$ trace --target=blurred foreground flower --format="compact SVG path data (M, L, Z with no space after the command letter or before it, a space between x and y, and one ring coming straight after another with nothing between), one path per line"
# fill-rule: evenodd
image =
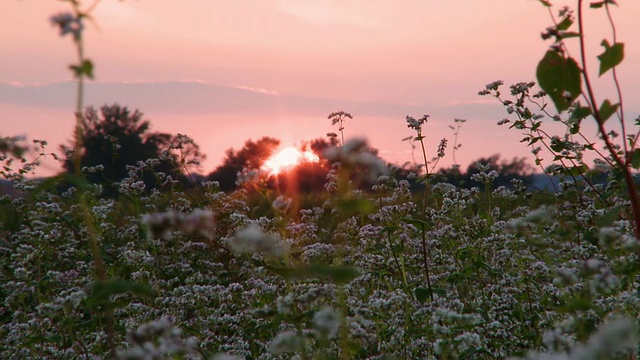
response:
M340 323L340 314L330 307L326 307L314 313L313 322L315 326L322 335L330 339L334 338L337 334L339 329Z
M286 252L286 247L277 235L265 233L258 225L251 225L243 229L237 231L232 241L229 242L229 246L235 251L239 253L259 253L265 255L269 255L277 257L283 257Z
M289 209L292 203L292 198L283 196L284 195L280 195L272 202L272 207L278 212L284 213L285 212Z
M281 355L285 353L298 351L304 344L303 339L299 335L294 332L290 331L284 331L276 336L271 342L269 348L269 352L274 355Z
M171 209L163 213L145 214L142 218L141 222L147 226L151 236L168 239L171 238L171 231L177 230L181 230L187 233L198 233L210 240L213 239L215 232L214 216L212 210L196 209L190 213L183 213Z
M50 18L51 23L56 26L60 29L60 35L63 36L69 33L73 35L76 40L81 36L82 31L84 27L81 16L74 15L68 12L55 15Z
M324 151L323 155L327 160L340 163L350 167L362 167L367 171L369 179L374 182L380 175L387 175L389 171L383 160L371 152L366 140L362 138L356 138L346 142L342 147L331 147Z
M597 333L593 334L586 343L577 345L568 353L564 353L555 354L531 352L523 359L532 360L590 360L624 358L635 358L637 343L637 327L633 321L626 319L619 319L601 325ZM627 354L628 357L623 357L622 353Z
M170 317L164 317L160 319L140 325L136 330L128 334L127 341L130 345L129 349L118 351L117 358L132 360L136 359L145 360L166 359L168 355L172 355L172 358L184 358L184 355L193 353L196 345L194 338L183 339L182 330L173 326L173 319Z

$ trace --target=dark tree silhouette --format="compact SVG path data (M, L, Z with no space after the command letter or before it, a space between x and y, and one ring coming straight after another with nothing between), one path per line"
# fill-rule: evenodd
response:
M180 177L183 169L180 165L180 156L187 157L198 161L204 158L196 144L189 141L185 142L182 135L174 136L170 134L150 131L150 122L143 119L143 113L137 110L131 112L128 108L116 104L102 106L99 111L92 107L87 108L84 113L85 123L83 129L82 151L80 164L81 168L102 165L105 169L99 172L86 174L87 180L94 183L112 184L123 179L128 176L127 165L135 165L140 161L160 157L163 151L168 150L172 147L177 148L174 152L165 153L165 159L154 169ZM63 163L64 169L70 173L75 172L73 157L67 157ZM146 174L144 181L148 186L155 187L155 178L150 174ZM104 191L113 192L112 188L108 187ZM71 149L63 146L64 151Z
M234 190L236 188L237 174L245 169L256 170L260 168L264 163L273 153L280 143L278 139L267 137L263 137L257 141L249 140L246 141L242 149L236 150L231 148L226 151L226 156L221 165L217 167L214 171L207 176L208 180L218 181L220 184L220 189L224 191Z
M468 167L465 173L461 173L459 168L451 168L441 169L438 171L436 181L441 182L447 182L460 187L469 188L475 186L482 187L484 185L471 180L471 176L482 171L477 164L489 165L490 170L494 170L498 172L499 176L493 183L493 187L505 186L510 187L512 179L519 179L523 181L525 185L531 185L533 178L533 167L527 163L525 158L514 158L510 161L504 160L500 161L500 154L495 154L489 157L484 157L472 162Z
M304 162L291 169L284 170L280 174L270 177L267 181L268 186L281 192L290 192L295 188L294 192L308 193L323 191L328 171L331 167L331 163L323 157L324 151L330 147L339 146L335 138L317 138L302 144L300 151L312 151L320 157L320 163ZM245 169L252 170L261 168L266 160L270 158L280 143L276 138L264 137L256 141L247 140L241 150L228 149L222 164L206 177L210 180L218 181L222 191L231 191L236 189L237 174ZM367 151L375 155L379 152L376 148L367 147ZM365 181L361 184L365 190L372 185Z
M310 150L317 154L321 156L326 149L330 147L336 147L340 145L335 137L329 137L327 138L317 138L303 144L302 150Z

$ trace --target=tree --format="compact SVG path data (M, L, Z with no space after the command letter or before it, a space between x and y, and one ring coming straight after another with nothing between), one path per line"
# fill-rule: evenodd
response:
M242 149L238 150L231 148L226 151L226 156L221 165L217 167L214 171L207 176L208 180L218 181L220 185L220 189L226 191L234 190L236 188L237 174L245 170L258 170L273 153L280 143L278 139L267 137L263 137L255 142L252 140L247 140Z
M510 161L504 160L500 161L500 154L495 154L489 157L484 157L472 162L468 167L465 173L461 173L459 168L440 169L437 174L437 181L450 183L460 187L469 188L474 186L483 187L483 185L472 180L471 176L481 172L482 170L478 164L487 165L490 170L495 170L499 175L497 179L493 182L493 187L505 186L510 187L512 179L519 179L523 181L525 185L530 185L533 180L532 174L533 170L532 166L526 162L526 158L514 158Z
M143 113L137 110L132 111L117 104L102 106L99 111L92 107L87 108L84 113L82 151L80 163L81 168L101 165L104 169L98 172L86 174L87 180L94 183L112 184L128 177L127 165L136 165L138 162L161 157L164 150L176 149L183 155L198 161L204 158L196 144L191 141L185 141L183 135L172 136L171 134L150 131L150 122L143 119ZM173 153L165 153L164 160L154 168L158 171L180 177L183 169L179 166L179 155ZM68 156L63 162L64 169L70 173L76 172L72 156ZM149 173L143 179L147 186L155 187L155 177ZM112 193L113 189L109 186L104 189L108 193ZM69 148L63 146L63 150L68 153Z

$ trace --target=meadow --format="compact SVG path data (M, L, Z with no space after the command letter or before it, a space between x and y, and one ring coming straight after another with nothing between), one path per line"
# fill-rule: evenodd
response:
M348 139L349 112L334 112L327 119L337 126L333 145L318 156L327 171L323 188L310 196L269 186L269 174L251 168L239 175L237 189L224 192L216 181L201 181L186 171L194 159L184 150L190 139L184 135L159 155L127 166L127 177L111 183L88 180L105 169L100 165L81 167L84 114L83 83L92 76L93 64L83 53L82 22L86 16L79 1L68 1L71 12L51 18L63 35L70 35L78 52L78 62L70 67L78 82L75 146L65 154L71 171L43 181L29 176L42 156L53 156L43 140L28 146L11 136L0 140L1 174L19 193L0 197L0 359L441 359L635 359L638 348L638 312L640 308L640 216L635 171L640 165L636 130L625 124L621 95L598 106L583 57L571 58L564 41L580 41L582 1L574 12L563 8L543 36L553 42L536 70L537 81L505 86L500 80L486 85L479 93L504 105L507 118L499 122L524 135L523 144L530 147L538 165L546 174L561 179L553 191L535 191L516 178L507 185L494 186L502 174L482 163L470 180L477 185L465 189L439 180L434 170L438 160L454 150L444 141L426 136L429 116L405 118L421 161L408 173L389 166L371 151L365 139ZM623 59L623 43L608 41L600 58L599 74L616 76L616 67ZM582 120L595 122L601 130L597 139L589 139L581 130ZM544 121L565 124L565 134L545 133ZM613 0L591 3L606 16ZM169 161L182 177L158 168ZM599 161L587 165L584 155L595 152Z

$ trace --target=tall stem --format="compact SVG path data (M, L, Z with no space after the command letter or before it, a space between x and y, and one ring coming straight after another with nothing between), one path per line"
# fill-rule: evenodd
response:
M429 195L430 187L430 174L429 170L428 165L426 150L424 142L423 137L420 131L418 133L418 137L420 140L421 147L423 156L425 171L426 172L425 177L425 193L423 203L424 201L423 208L423 216L426 212L428 199Z
M425 273L427 280L427 285L429 290L431 301L435 300L434 299L430 278L430 269L428 255L428 250L425 225L426 225L426 215L427 205L429 197L430 187L430 174L428 166L426 150L424 142L424 138L421 132L422 131L418 131L418 136L421 146L426 174L425 175L425 191L423 201L423 206L421 230L422 249L423 257L423 262L425 269Z
M74 160L73 158L75 174L80 176L81 170L81 160L83 144L83 134L85 122L83 113L84 101L84 74L78 74L77 81L76 112L76 120L75 137ZM84 50L81 35L78 35L75 40L79 66L82 66L84 59Z
M603 140L611 156L619 169L623 172L628 192L634 219L635 226L634 233L637 240L640 241L640 205L638 197L638 193L634 178L629 166L629 157L625 152L625 160L621 158L605 129L603 120L599 111L587 69L585 44L584 39L583 8L583 0L578 0L578 16L580 52L582 65L582 74L587 90L587 95L591 103L592 111Z

